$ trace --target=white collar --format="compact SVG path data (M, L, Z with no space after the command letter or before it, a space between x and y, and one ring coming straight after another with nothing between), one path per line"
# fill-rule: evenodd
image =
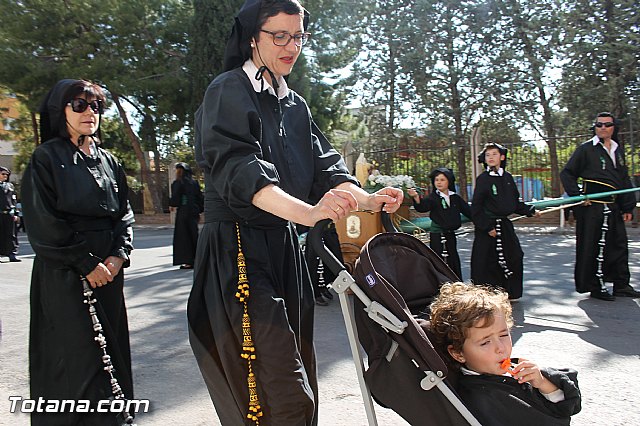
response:
M258 80L255 78L258 71L258 67L253 63L252 59L248 59L242 66L243 71L247 74L254 90L258 93L262 92L265 86L269 93L276 96L275 90L273 88L266 79ZM289 91L287 84L283 76L279 76L277 80L279 86L277 98L281 99L286 97Z
M603 145L604 148L604 144L600 142L600 138L598 136L594 136L592 139L592 143L594 147L595 146L599 144L599 143ZM619 146L617 142L612 139L611 140L611 152L614 152L618 147Z
M448 191L448 194L444 194L444 193L437 189L436 188L436 193L442 197L447 198L447 199L451 197L450 196L455 194L455 192L451 190Z
M471 370L464 366L461 366L460 368L460 372L464 375L472 375L477 376L481 375L481 374L472 370ZM509 377L511 377L512 376L508 373L506 372L502 374L502 376Z
M487 172L488 172L490 176L503 176L504 172L504 168L500 167L497 172L493 171L490 167L487 167Z

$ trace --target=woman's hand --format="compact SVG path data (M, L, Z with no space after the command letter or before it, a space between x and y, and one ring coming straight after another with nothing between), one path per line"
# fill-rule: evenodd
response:
M104 263L107 268L113 277L117 276L121 269L123 264L124 264L124 259L121 258L116 256L108 256L104 261Z
M87 275L86 278L92 288L100 287L107 284L113 280L113 275L105 264L99 263L92 272Z
M398 210L402 203L404 197L404 193L401 189L390 187L385 187L368 196L366 202L362 207L365 209L375 211L379 211L383 210L388 213L393 213Z
M496 229L492 229L492 230L488 232L488 235L491 237L495 238L497 236L497 232Z
M352 211L358 209L358 204L353 194L348 191L334 188L328 191L321 199L318 203L309 210L309 218L314 224L323 219L332 219L333 221L337 221L348 215Z
M539 389L543 394L548 394L558 389L555 385L542 375L539 367L533 362L520 358L518 364L513 369L511 373L513 377L517 379L519 383L529 382L534 388Z

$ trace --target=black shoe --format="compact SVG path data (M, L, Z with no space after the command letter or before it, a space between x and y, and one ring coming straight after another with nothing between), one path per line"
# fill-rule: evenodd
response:
M590 297L606 301L614 301L615 297L606 290L602 289L603 290L593 291L590 293Z
M184 264L180 266L179 269L193 269L193 265L188 264Z
M315 300L316 305L323 306L328 306L328 302L324 299L322 295L320 295L316 297Z
M329 291L331 290L325 288L325 289L322 290L321 293L324 298L328 300L333 300L334 298L333 294Z
M621 289L614 289L613 294L614 296L619 297L625 297L640 298L640 291L638 291L629 286Z
M21 262L21 259L19 259L14 255L10 256L9 255L10 262Z

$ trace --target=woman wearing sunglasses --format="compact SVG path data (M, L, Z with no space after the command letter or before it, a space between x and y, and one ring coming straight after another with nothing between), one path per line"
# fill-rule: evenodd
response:
M115 378L126 400L133 397L128 327L123 291L123 268L128 266L132 242L133 214L129 204L126 177L122 167L112 155L100 148L99 129L105 97L101 87L83 80L60 80L49 93L40 108L40 127L42 143L35 149L22 181L22 199L24 215L29 223L28 236L35 253L31 285L31 314L29 358L31 398L50 400L90 400L93 408L96 401L113 398L116 393L105 367L115 366ZM75 424L112 425L122 424L122 413L34 413L32 417L32 425ZM94 340L96 333L88 305L83 302L83 278L87 281L92 291L109 358L105 360L103 351Z

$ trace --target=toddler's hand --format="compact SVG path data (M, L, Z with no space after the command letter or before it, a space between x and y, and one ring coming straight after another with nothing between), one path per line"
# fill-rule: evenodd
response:
M537 364L527 360L520 358L518 364L513 369L511 373L516 380L520 383L528 382L535 388L539 389L543 393L548 394L558 389L556 386L543 376Z

